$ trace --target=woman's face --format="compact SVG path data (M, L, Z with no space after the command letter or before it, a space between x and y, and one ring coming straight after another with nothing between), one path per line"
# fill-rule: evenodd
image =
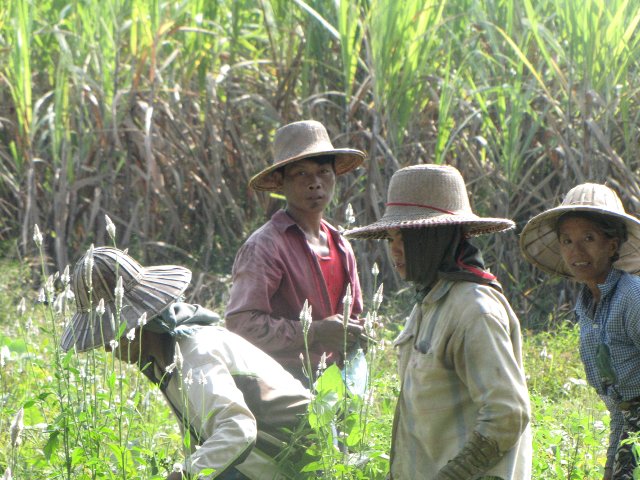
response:
M406 279L406 273L405 254L404 243L401 230L399 229L390 229L387 231L389 238L389 246L395 269L402 279Z
M604 283L612 264L611 259L618 249L619 245L619 239L607 237L599 226L586 218L570 217L561 221L558 231L561 255L567 267L578 282L593 286Z

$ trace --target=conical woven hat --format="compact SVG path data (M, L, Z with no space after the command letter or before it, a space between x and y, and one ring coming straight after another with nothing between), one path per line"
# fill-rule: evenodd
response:
M445 165L425 164L403 168L394 173L390 181L385 213L381 219L367 226L352 229L345 232L346 237L355 238L383 239L388 237L386 230L396 228L411 228L432 227L442 225L463 225L466 236L472 236L514 228L514 223L509 219L478 217L471 209L464 181L459 171L453 167Z
M143 267L131 257L118 249L107 247L99 247L86 253L75 265L72 281L72 287L75 295L77 311L63 333L61 340L61 347L65 352L75 346L76 350L81 352L105 345L114 340L123 323L127 323L124 332L138 326L138 321L145 311L149 321L178 299L187 288L191 280L191 271L183 267L170 265L166 266ZM124 291L119 319L116 311L114 290L119 276L122 277ZM95 311L100 299L104 299L105 313L100 316Z
M275 136L273 150L273 164L252 177L249 183L250 187L258 191L277 191L278 185L271 174L278 169L288 164L307 158L334 154L336 175L344 174L358 167L364 160L366 156L362 151L346 148L334 149L325 127L319 122L310 120L291 123L278 129Z
M582 211L595 213L621 220L626 226L628 238L621 246L619 252L619 259L614 263L614 267L632 273L640 273L640 220L626 213L618 195L612 190L604 185L591 183L585 183L575 187L568 192L560 206L545 211L532 218L525 226L520 236L520 247L525 259L547 273L555 274L567 277L573 277L564 263L560 253L560 246L556 232L557 222L560 216L568 212Z

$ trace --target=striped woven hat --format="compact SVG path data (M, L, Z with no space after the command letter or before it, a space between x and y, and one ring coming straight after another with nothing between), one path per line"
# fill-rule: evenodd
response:
M556 274L567 278L574 277L563 261L560 251L560 245L557 235L557 224L559 217L568 212L590 212L618 220L625 224L628 238L619 248L619 259L614 263L614 267L631 273L640 273L640 220L631 215L627 214L621 201L616 192L604 185L592 183L583 183L573 188L568 192L560 205L545 211L530 219L523 229L520 238L520 247L525 259L547 273Z
M183 267L170 265L164 266L143 267L129 255L117 249L109 247L99 247L87 252L75 265L72 281L72 287L75 295L77 311L63 333L61 340L61 347L65 352L73 347L80 352L103 346L116 339L115 331L122 334L138 326L138 321L145 311L149 320L156 316L179 298L191 282L191 271ZM122 277L123 293L121 311L118 319L114 292L118 277ZM100 299L104 300L105 312L101 316L95 311ZM121 331L123 322L127 326Z
M403 168L394 173L390 181L385 213L381 219L369 225L348 230L344 234L351 238L378 239L388 238L387 230L397 228L421 228L445 225L463 225L466 236L472 236L511 229L515 223L509 219L478 217L471 209L464 181L459 171L453 167L446 165L424 164Z
M274 141L273 152L273 163L251 178L249 184L252 189L259 191L277 191L279 186L271 174L285 165L308 158L329 155L335 156L335 171L337 176L356 169L364 160L366 155L362 151L348 148L334 148L334 147L325 128L319 121L306 120L290 123L277 130Z

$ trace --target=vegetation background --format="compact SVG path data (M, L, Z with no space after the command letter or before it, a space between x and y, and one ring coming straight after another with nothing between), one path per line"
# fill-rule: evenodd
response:
M389 177L399 167L422 162L448 163L462 170L477 213L512 218L518 223L515 231L483 238L488 263L499 276L525 328L559 332L572 298L574 287L540 273L523 261L517 247L518 232L530 217L554 204L575 184L586 181L605 182L617 190L629 212L639 211L640 187L637 176L640 142L640 0L262 0L0 0L0 256L36 266L38 253L31 240L35 223L44 233L45 268L39 280L19 282L24 296L28 285L37 286L50 274L73 262L91 244L106 245L105 213L117 224L118 245L127 248L144 263L179 263L195 270L190 300L223 309L232 260L242 239L281 205L281 200L247 190L248 178L270 162L272 133L282 124L311 117L326 124L335 145L363 149L370 157L361 169L342 178L329 217L343 226L345 206L351 202L359 225L381 216ZM377 261L387 293L402 288L391 268L383 245L373 242L355 243L366 295L373 295L369 270ZM401 320L402 310L386 307ZM564 356L576 345L567 341ZM570 378L581 379L580 367Z

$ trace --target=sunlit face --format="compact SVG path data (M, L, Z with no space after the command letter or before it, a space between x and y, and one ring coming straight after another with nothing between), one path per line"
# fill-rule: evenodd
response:
M303 159L284 166L284 173L279 175L278 183L280 184L281 190L287 201L287 207L290 212L303 214L323 212L333 197L336 180L336 176L332 162L319 163L311 159Z
M564 262L577 281L592 286L601 284L605 281L612 264L611 259L618 249L619 245L619 239L608 237L597 224L585 218L575 217L570 217L561 221L558 231L558 237L560 245L560 252Z
M401 229L389 229L387 232L389 239L389 245L391 256L393 260L395 269L402 279L406 278L405 250Z

